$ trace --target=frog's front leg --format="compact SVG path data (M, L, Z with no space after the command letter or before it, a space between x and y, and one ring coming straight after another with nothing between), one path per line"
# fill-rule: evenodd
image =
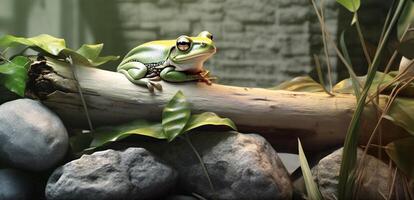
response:
M170 82L182 82L198 80L200 79L200 76L198 75L193 75L184 73L186 72L175 71L175 68L170 66L165 68L161 71L160 76L162 79L162 80Z
M152 92L154 91L154 87L155 88L159 90L162 90L162 86L158 83L156 83L152 81L145 77L147 73L147 67L143 64L139 62L129 62L127 63L119 66L117 70L119 72L125 75L129 81L133 82L132 83L146 87Z

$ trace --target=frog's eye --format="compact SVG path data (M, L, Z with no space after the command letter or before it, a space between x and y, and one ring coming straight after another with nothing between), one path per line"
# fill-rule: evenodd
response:
M177 39L176 44L177 48L181 51L186 51L190 48L191 44L191 42L192 42L190 38L186 36L181 36Z
M200 32L198 36L201 37L205 37L211 39L209 40L213 40L213 36L210 32L206 31L202 31L201 34Z

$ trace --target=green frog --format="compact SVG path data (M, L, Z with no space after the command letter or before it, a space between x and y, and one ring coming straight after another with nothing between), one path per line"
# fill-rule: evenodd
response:
M216 52L216 48L214 44L212 34L207 31L203 31L195 37L191 37L184 35L180 36L175 40L161 40L148 42L138 46L131 50L125 57L117 68L117 71L125 75L132 83L147 87L149 91L154 92L154 88L161 91L163 86L155 81L163 80L169 82L203 81L211 85L211 79L208 75L208 71L204 70L203 63Z

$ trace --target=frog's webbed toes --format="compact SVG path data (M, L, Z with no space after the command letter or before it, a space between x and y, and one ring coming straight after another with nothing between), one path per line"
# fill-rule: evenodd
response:
M160 91L162 91L162 85L158 83L152 81L148 81L146 84L147 87L150 92L153 93L155 90L156 89Z
M161 84L159 83L154 82L150 81L151 84L153 84L151 85L157 89L157 90L162 91L162 89L163 89Z

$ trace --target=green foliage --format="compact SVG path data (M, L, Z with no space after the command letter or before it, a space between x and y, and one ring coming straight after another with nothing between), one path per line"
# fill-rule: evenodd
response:
M356 109L352 117L347 133L345 140L340 172L339 178L338 191L338 198L339 200L352 198L356 179L355 173L356 165L357 149L359 136L359 132L360 122L361 116L365 107L366 99L376 74L377 69L380 62L383 51L385 49L385 45L388 41L392 30L397 21L406 0L401 0L394 11L389 25L386 29L386 31L379 45L372 62L368 69L369 69L365 83L362 91L360 96L357 100L357 104Z
M0 65L0 83L4 86L9 90L15 93L20 96L24 96L26 84L26 82L28 78L27 72L31 62L29 59L23 56L16 56L10 61L5 61L1 64Z
M0 38L0 49L9 49L19 47L31 48L41 54L53 57L64 58L70 56L75 63L87 66L97 66L105 63L119 58L116 56L112 56L100 57L99 55L104 44L90 45L84 45L76 51L66 47L65 39L56 38L46 34L42 34L31 38L18 37L10 35L6 35ZM28 69L31 62L28 58L21 55L15 57L10 62L4 54L0 54L1 59L6 61L0 64L0 83L6 88L20 96L24 96L26 85Z
M410 138L405 138L398 140L395 141L391 143L386 146L386 151L389 156L394 162L400 170L404 172L405 174L411 178L414 178L414 160L412 157L412 152L414 148L414 137L408 137Z
M347 9L351 12L355 12L359 9L360 5L360 0L336 0L336 1Z
M412 135L414 136L414 100L409 98L396 98L393 102L388 113L387 114L384 118L385 118L391 121L395 124L402 127L408 132Z
M190 105L181 91L179 91L167 104L163 111L162 118L162 123L150 122L143 120L138 120L125 124L117 126L100 127L88 134L79 134L71 138L71 144L73 152L80 152L84 150L90 150L128 137L132 135L140 135L158 139L164 139L168 141L173 141L176 137L186 133L191 130L204 126L210 125L215 126L226 126L236 131L236 125L228 118L222 118L211 112L206 112L199 114L191 115Z
M176 137L183 132L183 130L190 118L191 114L190 105L186 100L182 92L180 90L169 102L164 109L162 115L162 123L164 134L169 141L171 141Z
M20 46L30 47L37 51L45 54L46 55L55 56L63 58L70 56L72 57L75 63L80 63L89 66L97 66L105 63L109 61L116 60L120 57L114 56L98 57L104 44L88 45L84 45L76 51L66 47L65 39L56 38L46 34L42 34L37 36L29 38L19 37L14 36L10 35L6 35L0 38L0 48L12 48Z
M309 166L300 141L298 138L298 146L299 158L301 169L303 176L305 184L308 197L308 199L315 200L321 200L323 199L318 187L314 180Z

